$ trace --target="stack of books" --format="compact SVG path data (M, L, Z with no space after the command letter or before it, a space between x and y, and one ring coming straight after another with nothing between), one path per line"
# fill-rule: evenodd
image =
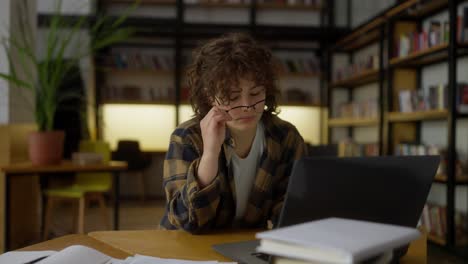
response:
M260 241L260 245L257 249L258 252L269 254L273 256L275 264L310 263L356 263L373 259L372 263L388 263L392 260L393 254L393 250L402 247L419 238L420 232L414 228L363 221L338 218L329 218L264 232L256 234Z

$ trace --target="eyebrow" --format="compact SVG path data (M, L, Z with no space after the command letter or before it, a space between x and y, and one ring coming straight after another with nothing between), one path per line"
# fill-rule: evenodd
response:
M262 86L264 85L255 85L251 87L250 86L249 90L253 90L254 89ZM240 89L238 90L234 90L230 92L232 93L239 93L244 89Z

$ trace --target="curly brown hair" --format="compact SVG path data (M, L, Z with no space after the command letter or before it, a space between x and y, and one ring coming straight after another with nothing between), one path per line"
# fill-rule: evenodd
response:
M264 114L277 114L277 104L276 97L278 93L278 89L276 83L277 77L278 63L274 59L270 50L257 42L251 37L244 33L231 33L211 40L194 51L192 64L188 68L188 83L191 90L190 100L195 116L201 119L205 116L212 107L213 101L216 95L224 102L229 103L230 93L231 87L236 87L239 83L239 79L246 78L257 84L265 87L266 97Z

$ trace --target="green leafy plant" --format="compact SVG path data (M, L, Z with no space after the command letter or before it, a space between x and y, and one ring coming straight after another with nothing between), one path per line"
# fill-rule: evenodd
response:
M129 14L138 4L138 0L122 15L116 18L102 15L95 18L87 16L81 16L77 18L64 16L60 13L62 1L58 1L54 12L50 17L47 34L46 33L45 55L41 59L36 53L36 43L33 36L34 29L28 15L22 16L17 16L17 22L18 31L15 37L3 38L2 43L8 58L10 73L0 73L0 77L19 87L32 91L35 95L35 118L39 131L53 131L54 119L57 108L63 101L74 98L84 100L83 94L77 93L60 91L60 87L65 78L78 73L73 69L81 59L92 54L101 49L129 38L135 30L122 26ZM20 12L29 12L28 0L20 0ZM81 36L83 28L88 30L90 41L82 42ZM65 56L67 49L73 49L72 55ZM79 43L78 47L73 46L74 43Z

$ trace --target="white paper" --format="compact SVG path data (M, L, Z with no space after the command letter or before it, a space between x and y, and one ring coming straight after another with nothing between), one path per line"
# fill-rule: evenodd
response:
M52 255L53 254L57 252L55 251L11 251L0 255L0 263L19 264L28 263L26 262L31 262L40 258L41 258Z
M64 263L71 264L80 264L84 263L93 264L108 264L119 263L120 261L112 258L98 251L88 247L79 245L75 245L66 248L61 251L56 253L45 259L37 263L40 264L60 264Z
M190 260L174 259L169 259L139 255L137 254L133 257L129 258L132 261L128 262L127 261L128 259L126 260L126 264L218 264L218 262L216 261L194 261Z
M11 264L24 264L44 257L48 257L36 263L39 264L85 264L83 263L90 264L237 264L234 262L200 261L185 260L179 259L169 259L154 257L139 255L132 256L124 260L111 258L111 257L89 247L79 245L75 245L66 248L58 252L56 251L13 251L0 255L0 264L6 263Z

